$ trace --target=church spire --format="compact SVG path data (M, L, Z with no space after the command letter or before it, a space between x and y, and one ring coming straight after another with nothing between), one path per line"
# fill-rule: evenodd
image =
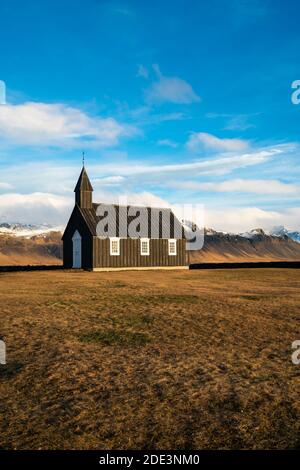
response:
M92 207L92 196L93 188L91 184L88 176L84 166L83 166L78 180L74 190L75 194L75 201L81 209L82 208L87 209L91 209ZM84 162L84 156L83 158L83 164Z

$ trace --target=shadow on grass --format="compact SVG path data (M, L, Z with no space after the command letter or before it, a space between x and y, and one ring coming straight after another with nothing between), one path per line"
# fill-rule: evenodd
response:
M0 272L9 272L28 271L44 271L55 270L55 271L64 269L64 268L62 264L60 265L16 265L0 266Z
M13 362L13 363L6 364L4 365L0 365L0 380L3 379L8 379L12 378L21 370L23 366L22 364L17 362Z

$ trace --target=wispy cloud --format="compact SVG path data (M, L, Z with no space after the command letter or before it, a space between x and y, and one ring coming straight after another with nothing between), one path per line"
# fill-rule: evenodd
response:
M245 114L241 114L219 113L207 113L206 116L211 119L216 119L220 118L225 120L224 130L232 130L245 131L251 128L257 127L251 120L262 113L256 112L258 113Z
M162 140L158 140L157 143L160 146L164 146L174 148L178 147L178 143L172 140L168 139L160 139Z
M256 127L255 126L255 125L249 122L249 116L245 115L238 115L236 116L230 117L224 127L225 130L233 130L244 131L248 129Z
M147 68L141 64L138 66L138 70L136 75L137 77L141 77L147 79L148 79L149 75L149 72Z
M133 123L137 125L156 125L164 122L173 121L179 121L189 119L188 115L182 112L161 112L163 113L154 112L151 108L146 106L141 106L143 107L136 108L128 112L128 116L132 119Z
M274 194L278 196L300 194L300 185L283 183L283 182L277 180L259 179L231 179L221 182L205 182L207 183L191 181L178 182L176 186L179 188L195 190L204 190L220 192L232 192L249 193L269 195Z
M279 146L271 148L264 149L242 154L236 154L229 156L219 156L212 158L188 162L180 162L172 164L168 164L150 165L143 162L136 161L125 163L121 166L114 163L91 167L91 171L95 174L120 175L132 180L138 177L139 183L144 179L153 178L157 181L160 180L165 182L166 174L170 177L174 178L178 175L181 179L183 175L202 175L224 174L240 168L244 168L261 164L284 152L284 149Z
M158 65L153 66L156 73L156 79L152 83L145 91L145 98L148 103L153 104L159 104L167 102L171 103L182 104L189 104L200 101L200 97L196 93L188 82L178 77L174 77L164 76L159 69Z
M203 160L170 164L151 165L141 161L104 162L100 164L89 164L88 171L94 188L93 201L110 202L118 202L119 196L128 198L128 204L137 204L169 207L169 197L174 202L182 202L170 193L166 193L162 188L179 188L185 178L197 177L202 178L208 174L228 173L236 169L263 164L287 152L287 148L283 145L254 152L224 157L220 156ZM78 165L72 164L63 166L57 162L41 162L38 166L36 163L24 164L2 170L3 181L22 189L18 193L10 191L0 196L0 219L4 221L15 221L37 223L65 224L74 203L73 189L78 175ZM208 208L205 224L221 230L243 231L258 226L265 228L280 224L292 228L299 228L300 213L291 209L284 211L268 211L253 207L243 208L226 207L222 202L222 210ZM246 190L259 192L261 188L271 188L286 196L295 194L296 185L289 185L280 181L254 180L241 181L234 179L211 185L207 182L187 181L184 189L199 189L220 192L239 191ZM200 201L194 198L189 200L190 191L184 191L184 200L193 203ZM137 187L151 188L151 191L137 192ZM235 199L229 202L235 205ZM33 187L36 192L31 192Z
M234 152L241 151L247 149L249 145L248 142L240 139L219 138L211 134L202 132L192 133L189 138L186 145L188 149L195 152L203 150L223 151Z
M93 181L94 186L96 182L97 186L98 184L102 186L118 186L124 182L124 178L125 177L116 175L117 176L110 176L103 178L97 178L93 180Z
M118 122L112 118L103 118L90 116L78 108L71 107L60 103L54 104L50 104L34 102L27 102L27 103L16 105L0 105L0 136L5 143L16 145L51 146L67 148L86 147L105 147L116 145L121 137L131 136L137 133L137 129L133 126L126 125Z
M182 180L183 176L189 179L193 177L203 177L207 175L224 175L236 170L263 164L276 158L287 154L288 148L280 145L247 153L236 154L228 156L220 155L204 159L187 161L187 156L183 155L180 161L170 164L162 164L162 156L154 155L152 161L161 161L157 164L146 163L143 159L137 160L128 160L125 154L121 159L113 157L99 163L88 163L88 171L92 181L103 181L107 184L121 182L132 187L151 181L158 185L170 186L171 181ZM78 174L78 164L63 164L57 161L40 161L39 163L33 162L10 165L1 169L1 176L3 181L23 192L38 191L51 193L56 192L63 194L68 194L73 191Z

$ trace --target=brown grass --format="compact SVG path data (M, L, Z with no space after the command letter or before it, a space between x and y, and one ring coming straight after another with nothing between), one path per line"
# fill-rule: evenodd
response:
M300 272L296 270L247 270L91 273L83 272L29 272L0 274L0 334L7 343L7 366L0 366L0 449L129 449L133 448L182 449L299 448L300 414L299 390L300 380L300 367L291 364L291 343L300 337Z

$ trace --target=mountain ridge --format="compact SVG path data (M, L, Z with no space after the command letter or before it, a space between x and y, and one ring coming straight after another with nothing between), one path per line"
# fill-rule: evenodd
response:
M210 230L205 233L203 249L190 252L190 263L213 262L234 262L251 261L255 262L264 261L300 261L300 243L294 240L285 234L281 236L269 235L261 229L255 229L249 232L238 234L219 232Z
M3 221L0 225L0 234L9 234L23 237L31 237L35 235L41 235L53 232L59 232L63 233L64 229L64 226L60 225L55 226L47 224L27 224L16 222L9 223ZM262 228L257 228L244 232L229 232L217 230L212 228L204 227L205 235L220 234L226 234L243 236L246 238L251 238L257 234L281 237L286 236L300 243L300 231L287 229L283 226L276 226L269 230L265 230ZM190 229L196 225L191 222L184 220L183 225L188 229Z
M204 228L204 247L200 250L190 251L189 256L190 263L215 262L270 261L300 261L300 233L296 231L290 231L281 226L275 228L268 232L260 228L253 229L247 232L237 233L220 232L210 228ZM45 224L38 225L15 223L0 223L0 265L57 264L62 264L62 245L61 238L63 227L55 227ZM189 221L183 224L190 230L196 227Z

